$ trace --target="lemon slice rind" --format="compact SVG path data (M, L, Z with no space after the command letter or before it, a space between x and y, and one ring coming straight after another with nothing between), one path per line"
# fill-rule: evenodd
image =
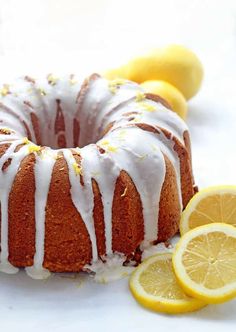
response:
M182 256L191 240L199 236L213 232L222 232L228 236L232 237L236 239L236 228L228 224L222 223L213 223L198 227L190 231L183 235L180 240L177 244L173 256L173 265L175 273L179 283L188 295L199 299L209 304L213 304L222 303L235 297L236 295L236 281L219 288L215 289L211 289L204 287L204 286L193 281L186 272L186 270L182 262Z
M206 306L206 303L200 300L190 297L186 299L173 299L163 298L162 296L154 295L147 293L140 283L139 279L142 273L147 269L149 265L158 261L159 260L172 260L172 253L161 253L156 255L155 255L148 258L141 263L133 273L130 279L130 284L129 282L130 289L133 295L138 302L145 307L152 310L159 312L171 314L176 314L195 311Z
M236 186L232 185L221 185L217 186L214 186L203 189L195 195L192 198L189 202L187 206L182 214L180 222L180 232L181 236L184 234L192 229L189 226L189 219L192 213L196 210L199 203L206 198L210 196L217 195L231 194L236 196ZM213 222L217 223L221 221L219 220L214 220ZM209 219L209 224L211 221Z

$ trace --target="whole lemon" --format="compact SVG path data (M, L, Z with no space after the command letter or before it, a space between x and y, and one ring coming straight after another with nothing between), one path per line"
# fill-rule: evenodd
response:
M105 74L106 77L112 79L119 77L128 79L140 83L149 80L162 80L170 83L180 90L187 100L194 96L198 91L201 85L203 77L203 67L199 59L192 51L185 47L180 45L171 45L166 47L155 49L141 56L136 57L130 60L127 64L120 67Z
M169 83L164 81L152 80L148 81L146 81L141 84L145 91L147 92L156 94L160 96L168 102L171 107L181 118L185 119L187 114L187 103L183 95L179 90Z
M111 69L107 71L103 74L103 76L110 80L113 80L118 78L129 79L129 67L126 65L124 65L117 68Z

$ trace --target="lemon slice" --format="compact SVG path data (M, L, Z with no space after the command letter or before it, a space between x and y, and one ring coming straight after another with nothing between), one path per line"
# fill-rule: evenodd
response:
M215 223L222 222L230 224L236 227L236 186L218 186L214 187L210 187L202 190L198 193L191 199L182 215L180 223L180 231L181 235L185 234L186 232L199 226L211 223Z
M168 313L171 314L181 313L194 311L206 305L203 301L192 298L186 295L177 282L173 269L172 262L172 254L168 253L163 253L150 257L137 267L137 268L133 273L130 279L130 288L133 295L140 304L155 311Z
M236 296L236 228L230 225L222 223L214 223L202 226L190 231L183 236L177 244L173 256L173 265L175 273L180 284L183 288L185 292L191 296L198 298L208 303L220 303L230 299Z

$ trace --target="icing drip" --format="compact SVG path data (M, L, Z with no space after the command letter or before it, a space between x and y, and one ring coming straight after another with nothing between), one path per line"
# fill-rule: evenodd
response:
M113 253L112 255L106 257L104 262L100 260L84 267L88 270L95 273L94 280L95 282L104 284L126 277L132 273L135 267L131 265L127 266L122 265L126 261L126 256L117 253Z
M82 160L81 166L83 177L83 185L81 185L80 178L76 174L72 165L76 162L70 150L63 150L64 157L67 162L69 170L69 175L71 187L71 196L74 204L84 221L91 240L93 262L98 259L98 257L95 230L94 226L93 213L94 203L93 199L92 180L93 179L97 182L101 192L104 211L105 234L106 238L106 252L109 256L112 252L112 205L115 183L121 169L115 166L113 160L110 155L104 154L100 154L96 145L92 144L79 150ZM82 171L86 169L86 173Z
M128 124L132 124L143 123L165 129L172 133L173 136L177 137L179 141L183 144L183 134L187 129L186 125L179 118L174 112L167 109L160 103L155 102L151 100L146 100L146 102L140 103L134 100L129 101L131 102L119 106L114 113L113 113L108 117L104 117L101 128L102 132L106 126L114 121L115 121L113 128L119 127ZM152 112L149 112L145 107L145 105L149 105L152 107L154 107Z
M52 155L52 150L48 149L50 153L49 154L47 150L43 150L40 155L36 155L36 161L34 169L35 175L35 185L36 189L35 194L35 224L36 228L35 245L34 265L26 268L26 271L28 275L35 279L44 279L50 276L50 273L47 269L43 268L44 252L45 226L46 205L47 201L48 193L51 180L52 173L55 162L55 156Z
M81 147L89 143L97 141L101 137L102 131L101 126L107 114L114 108L121 103L130 99L136 95L138 91L143 91L139 85L132 82L122 80L122 84L118 85L115 94L109 88L109 82L105 79L99 77L95 80L92 80L90 83L82 104L79 110L78 115L82 123L86 125L81 127L80 140Z
M40 124L40 128L42 133L43 140L42 144L47 145L53 148L58 148L58 133L55 133L54 129L57 113L58 105L58 101L60 101L60 105L64 118L65 128L64 135L66 138L66 147L73 147L73 128L75 115L78 107L76 103L77 96L80 90L81 86L81 82L74 80L72 82L70 74L62 78L56 78L55 84L51 84L49 80L43 79L35 81L34 87L40 96L41 104L44 111ZM40 91L44 91L45 93L40 93Z
M108 153L112 153L112 158L119 169L126 171L133 181L140 196L143 208L144 224L144 242L148 244L148 245L157 238L158 228L157 224L158 218L158 210L161 190L165 175L165 164L163 155L159 147L155 134L149 132L145 132L144 135L140 135L141 129L137 127L126 127L126 138L124 135L124 128L119 128L107 134L98 144L102 146ZM109 152L109 147L117 147L117 151L113 152ZM104 144L106 137L109 138L109 144ZM155 145L157 148L153 150L152 145Z
M71 187L71 197L74 204L81 216L86 226L90 239L92 247L92 256L93 260L97 260L98 257L97 252L96 238L93 217L93 198L92 187L90 178L84 177L84 186L81 185L80 178L76 173L73 166L76 162L70 149L63 150L64 157L67 163L69 171L69 176Z
M18 269L12 266L8 260L8 200L15 177L22 161L30 152L35 154L34 174L35 178L35 252L33 266L26 267L27 274L36 279L45 279L51 274L43 267L44 257L45 223L47 200L54 165L58 154L62 154L68 166L71 199L86 227L91 242L92 260L85 268L97 273L97 278L104 279L104 265L113 270L114 266L123 269L122 265L126 257L113 252L112 235L112 212L113 198L117 180L122 171L128 173L140 196L144 221L144 238L140 249L148 249L158 237L158 222L160 197L166 173L165 157L169 159L175 170L180 207L182 203L180 161L174 146L176 142L185 149L183 136L187 128L183 121L159 102L148 99L138 85L129 81L119 80L110 82L95 75L83 85L76 78L69 76L60 78L49 75L47 79L35 80L21 77L14 85L4 86L0 98L0 144L11 144L0 158L0 164L1 236L0 271L15 273ZM99 259L93 213L94 207L93 180L97 183L101 196L104 217L106 257ZM29 136L36 144L39 137L42 143L56 149L65 145L71 149L62 148L55 151L50 148L42 148L29 142L24 136ZM74 119L79 123L79 133L74 135ZM153 131L137 126L140 124L147 124ZM76 162L75 154L80 155L80 166ZM3 170L3 165L11 159L7 168ZM33 124L32 115L36 117L38 122ZM164 130L170 134L169 138L164 134ZM77 143L82 149L74 147ZM75 136L79 138L75 143Z
M96 181L100 190L102 198L104 218L105 229L106 247L106 252L109 256L112 252L112 208L113 198L116 180L121 170L119 166L115 164L113 159L111 155L105 153L101 154L99 151L97 146L91 144L81 149L82 163L82 168L86 170L85 181L85 185L89 184L91 185L92 178Z

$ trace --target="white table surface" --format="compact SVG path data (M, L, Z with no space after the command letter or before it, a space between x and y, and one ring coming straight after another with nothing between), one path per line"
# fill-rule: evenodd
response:
M59 73L75 72L84 75L107 68L125 60L130 56L146 49L170 43L181 43L193 49L201 58L205 68L205 79L200 93L189 102L189 115L187 121L189 125L192 138L194 173L200 187L219 184L236 184L236 16L236 2L227 0L221 1L172 0L118 1L34 0L9 0L0 2L0 64L1 82L23 74L42 75L50 72ZM75 279L68 279L56 276L47 281L33 281L22 272L13 276L0 274L0 331L25 331L145 331L157 329L165 331L172 329L176 331L236 331L236 300L222 305L209 306L196 313L178 316L170 316L154 313L141 308L129 294L127 278L107 285L98 285L83 276Z

